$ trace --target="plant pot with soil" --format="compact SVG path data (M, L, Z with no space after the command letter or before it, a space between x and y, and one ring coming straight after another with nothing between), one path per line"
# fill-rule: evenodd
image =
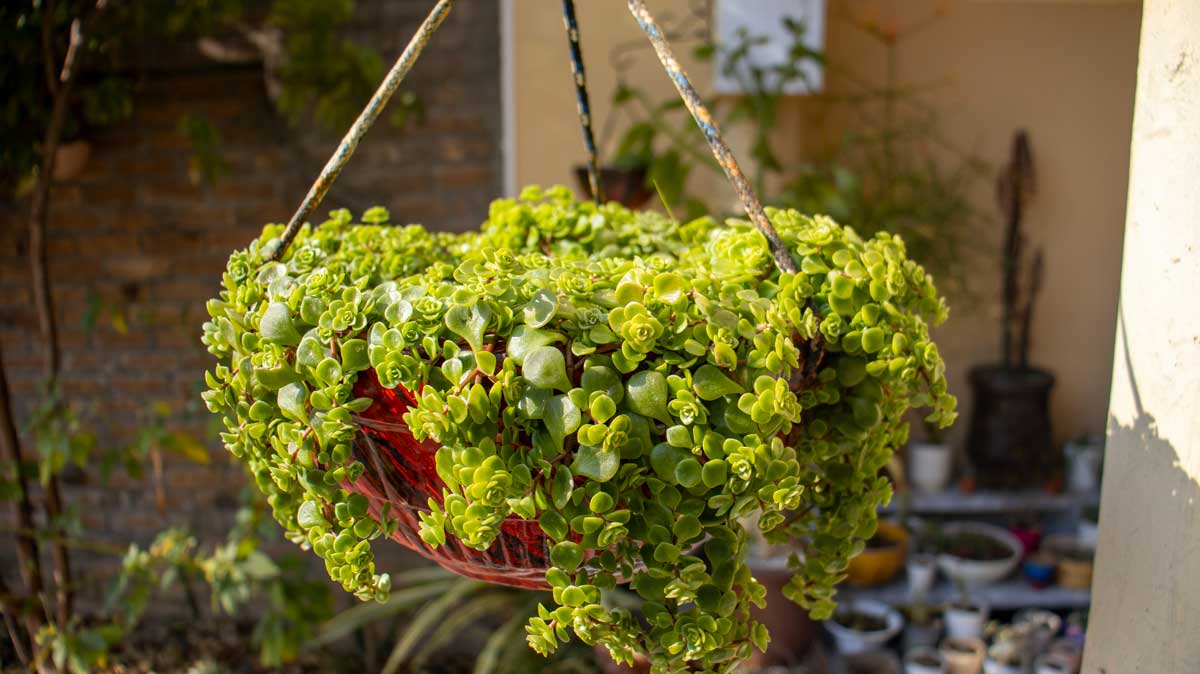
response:
M357 224L342 210L318 227L304 227L277 262L279 226L230 258L220 298L209 301L203 341L220 362L206 377L205 402L226 421L222 441L247 467L293 541L311 547L343 587L363 598L384 599L391 581L375 564L371 546L390 538L463 575L519 586L551 588L554 601L530 620L528 642L544 654L575 633L606 646L618 662L645 653L656 667L727 669L767 643L768 631L750 612L766 593L747 565L746 515L770 541L798 546L785 594L821 618L832 614L839 573L877 530L876 509L891 493L880 471L907 433L903 416L910 405L933 406L933 419L949 424L954 410L927 324L946 315L927 274L887 234L864 240L827 219L769 210L780 250L749 222L703 219L685 223L607 203L576 202L563 187L495 201L480 232L451 234L388 225L387 211L371 208ZM643 624L630 610L600 603L600 593L626 581L642 602ZM779 273L778 253L797 262L798 273ZM897 613L884 630L899 631Z
M862 587L876 586L888 582L903 568L909 544L909 533L901 526L893 522L880 521L875 534L867 541L863 551L851 559L847 568L847 580L850 584Z
M973 522L957 522L945 525L940 531L938 562L940 570L955 583L971 587L992 584L1008 576L1016 567L1023 554L1023 547L1019 539L1006 529L989 524Z
M920 646L907 650L903 661L905 674L943 674L947 671L945 662L940 652L931 646Z
M880 648L902 630L904 621L900 613L884 602L864 599L849 602L838 607L831 619L825 621L824 625L834 638L840 653L847 654L857 654Z
M947 674L980 674L985 656L985 646L982 640L978 638L966 638L950 637L945 640L940 649L941 654L946 664Z
M964 595L946 606L944 610L946 633L949 638L982 638L989 613L989 606Z
M1033 192L1033 164L1028 137L1021 131L1014 138L1011 160L997 182L997 196L1004 209L1007 224L1002 268L1003 308L1001 326L1001 358L998 364L975 367L968 373L973 395L967 448L979 485L988 488L1013 489L1043 484L1062 468L1053 446L1049 410L1049 396L1055 380L1052 373L1029 365L1030 341L1034 305L1041 286L1043 270L1042 256L1039 250L1029 265L1025 265L1025 241L1021 229L1027 202Z
M653 187L648 182L648 165L642 160L632 159L628 161L618 161L598 167L604 190L604 195L607 200L614 201L630 209L642 208L654 195ZM580 165L574 167L575 178L579 187L588 199L592 198L590 181L587 166Z

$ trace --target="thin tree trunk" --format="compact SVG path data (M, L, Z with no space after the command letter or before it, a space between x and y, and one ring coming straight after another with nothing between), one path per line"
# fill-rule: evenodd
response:
M46 351L44 366L47 394L53 397L58 395L58 379L61 363L57 324L46 259L45 234L56 154L60 143L85 38L83 22L77 17L72 23L69 45L58 80L57 90L53 91L53 105L42 148L42 161L31 206L29 223L30 259L34 299L43 345ZM66 545L60 539L51 545L56 597L56 619L64 627L71 615L70 558ZM63 512L61 490L56 476L51 475L46 486L46 507L51 526L58 526ZM53 59L52 43L44 41L45 59ZM91 20L105 7L105 0L99 0ZM47 10L43 22L53 21Z

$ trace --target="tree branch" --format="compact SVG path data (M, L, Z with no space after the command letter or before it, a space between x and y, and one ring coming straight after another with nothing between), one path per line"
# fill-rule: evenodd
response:
M85 23L78 17L71 22L69 44L58 79L57 87L52 89L53 105L42 148L42 161L31 206L29 223L30 261L34 299L41 335L46 351L44 369L48 395L56 396L61 357L53 300L47 268L45 234L56 154L61 141L72 91L85 43ZM70 616L70 558L66 546L60 543L51 545L56 592L56 616L60 625L65 625ZM61 493L57 478L52 475L46 486L46 506L49 522L56 527L63 511ZM97 0L95 11L88 18L88 28L107 6L107 0ZM53 20L49 3L43 11L43 27ZM48 63L49 73L54 67ZM53 42L48 39L44 47Z

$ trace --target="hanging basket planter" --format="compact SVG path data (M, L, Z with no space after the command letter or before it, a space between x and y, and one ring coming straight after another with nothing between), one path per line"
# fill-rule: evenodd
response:
M518 198L494 201L479 231L453 235L390 225L386 209L368 209L358 222L343 209L315 228L305 223L452 3L441 0L360 116L287 226L268 225L260 238L230 256L220 296L208 302L203 341L219 363L206 376L205 403L224 423L223 443L247 468L290 538L324 559L331 577L362 599L386 599L391 578L376 567L372 546L390 539L457 573L490 582L551 589L554 607L541 606L526 627L528 645L546 655L573 634L625 664L644 654L655 671L729 672L768 642L767 630L750 613L767 593L746 564L750 525L772 542L794 544L793 578L782 590L819 619L832 615L835 587L877 526L876 507L891 498L891 484L879 473L908 435L904 415L911 406L928 407L930 421L948 425L955 416L940 357L928 330L948 313L927 273L907 257L903 241L884 233L867 240L827 218L763 209L640 0L628 2L744 204L748 220L701 218L684 224L659 214L633 212L615 202L577 201L566 188L527 188ZM573 5L564 1L593 195L604 195L595 159ZM624 583L642 602L639 612L601 602L601 593Z
M418 536L421 515L431 512L426 505L431 498L440 502L445 485L437 473L435 459L437 443L415 440L403 419L409 408L417 402L413 394L401 386L393 389L382 388L373 369L362 372L353 389L354 397L371 399L374 404L353 419L360 429L354 440L354 458L370 468L358 480L341 484L348 492L361 494L369 500L369 515L381 520L386 507L399 523L390 538L445 568L461 575L493 583L532 589L548 589L545 577L549 565L550 543L537 521L513 517L506 518L495 541L484 551L462 546L453 538L435 549Z

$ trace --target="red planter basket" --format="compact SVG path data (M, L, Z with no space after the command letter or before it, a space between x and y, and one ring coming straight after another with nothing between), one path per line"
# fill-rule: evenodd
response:
M369 397L376 402L356 418L359 428L354 445L355 458L363 463L367 470L355 482L342 484L348 490L368 497L371 516L380 517L384 504L390 504L390 516L399 518L399 525L391 538L454 573L492 583L532 589L546 589L545 573L549 566L549 542L537 521L511 517L503 523L500 534L488 550L480 551L465 546L452 536L448 536L445 544L434 550L418 536L420 524L419 513L427 511L429 497L441 501L444 484L435 470L436 443L416 441L403 420L403 414L416 402L411 392L400 387L388 389L381 386L373 368L360 373L354 388L354 397Z

